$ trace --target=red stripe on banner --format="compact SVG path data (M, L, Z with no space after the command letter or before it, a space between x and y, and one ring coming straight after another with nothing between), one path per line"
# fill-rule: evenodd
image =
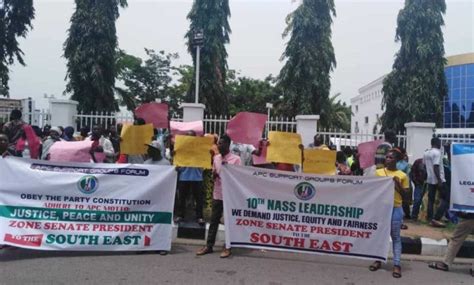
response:
M151 240L151 238L147 236L145 236L144 241L144 246L150 246Z
M19 235L5 234L4 241L20 245L29 246L40 247L42 242L43 236L42 234L36 235Z

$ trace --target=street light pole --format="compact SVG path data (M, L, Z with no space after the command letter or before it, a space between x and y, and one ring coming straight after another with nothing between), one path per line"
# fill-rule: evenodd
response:
M268 137L268 134L270 130L270 114L272 107L273 109L273 104L271 103L266 103L266 107L268 111L267 114L267 133L266 137Z
M196 48L196 72L195 96L195 103L197 104L199 101L199 86L200 68L200 45L197 45Z
M204 43L204 35L202 29L197 29L194 31L193 38L193 44L196 48L196 57L195 78L195 104L199 103L199 90L200 70L200 54L201 48Z

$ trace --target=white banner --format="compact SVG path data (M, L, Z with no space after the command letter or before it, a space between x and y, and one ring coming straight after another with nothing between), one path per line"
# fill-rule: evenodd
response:
M226 243L227 247L243 247L344 256L385 261L389 250L389 240L394 194L394 184L392 178L344 176L318 176L248 167L226 165L221 174L223 185Z
M171 250L172 218L176 185L176 172L173 167L165 166L114 164L57 163L13 158L0 159L0 243L20 247L45 250L97 250L108 251L131 250L135 251L146 250Z
M474 173L472 168L474 164L474 144L460 144L454 143L451 147L452 160L451 165L451 189L450 210L455 211L467 212L474 213Z

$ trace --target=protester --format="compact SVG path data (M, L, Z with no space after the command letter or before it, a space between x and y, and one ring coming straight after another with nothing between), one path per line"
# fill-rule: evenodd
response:
M218 142L219 154L214 157L213 164L214 186L212 206L211 221L208 232L206 246L200 249L195 255L205 255L213 252L213 246L214 246L218 228L223 212L222 184L220 176L222 165L227 164L240 165L241 161L239 156L230 153L230 147L231 139L227 135L223 135ZM220 256L222 258L228 258L231 254L231 248L224 248Z
M10 121L5 124L2 129L2 132L7 135L9 142L9 147L10 147L12 151L14 151L17 141L20 139L23 132L23 126L25 123L22 119L22 112L16 109L11 111L10 116Z
M120 144L121 140L120 135L122 128L123 125L119 123L117 126L111 125L109 128L107 132L107 137L111 142L115 152L114 156L114 160L112 162L116 161L120 153Z
M364 170L360 167L360 162L359 158L360 154L358 153L357 149L356 149L353 155L354 156L354 160L351 166L351 169L352 175L361 176L364 174Z
M441 151L440 152L441 144L440 138L431 138L431 149L428 149L424 154L423 161L426 167L427 174L428 194L427 219L431 226L436 227L445 227L446 225L440 221L446 212L449 206L449 191L445 184L446 180L445 179L443 163ZM436 195L439 190L441 200L434 216L433 215L433 211Z
M213 139L213 144L211 148L211 152L212 158L216 155L219 154L218 146L217 145L219 138L220 137L216 134L206 134L203 136L208 137L212 137Z
M54 143L61 140L61 138L60 138L62 134L61 130L57 127L51 127L49 131L49 135L46 139L43 144L43 148L41 158L43 160L49 160L49 153L50 149Z
M65 128L62 136L60 137L65 141L74 141L74 134L75 130L74 129L72 126L69 126Z
M253 145L249 144L238 143L232 142L231 146L230 147L230 151L234 154L239 156L243 165L248 166L252 165L252 155L256 155L258 156L260 152L258 148L257 150Z
M354 154L352 148L349 146L345 146L347 147L344 147L343 151L346 157L347 165L349 168L351 167L353 163L355 158L354 159Z
M330 150L328 146L324 144L323 145L323 140L321 136L322 135L316 134L313 138L313 142L308 145L308 148L313 149Z
M0 133L0 155L3 157L9 156L13 156L16 154L8 147L9 145L8 137L6 134Z
M412 209L412 213L411 217L413 221L417 221L419 213L420 208L424 194L424 187L427 176L425 166L423 162L423 159L419 158L420 159L416 159L412 166L409 177L414 185L414 200Z
M114 149L110 140L103 136L103 131L102 127L98 125L94 125L92 131L92 133L90 137L86 139L92 141L92 145L90 151L90 153L94 162L103 162L101 161L97 161L95 154L96 152L105 154L105 162L112 161L113 161L115 153Z
M459 213L461 220L457 225L448 244L448 248L444 258L443 262L433 262L429 264L429 267L437 270L448 271L452 264L457 254L462 246L464 241L470 234L474 232L474 213ZM471 263L471 267L470 272L471 276L474 277L474 263Z
M167 159L162 156L161 148L161 144L157 141L153 141L149 144L147 144L148 148L147 150L147 154L149 158L145 160L144 164L161 165L170 165L170 163Z
M40 138L44 141L43 142L47 140L50 134L50 132L51 126L47 124L43 127L42 133L42 137Z
M408 191L409 185L408 177L401 171L396 168L396 164L399 153L395 151L391 150L386 154L385 167L376 171L376 176L388 176L393 178L395 184L394 203L394 207L392 212L391 227L391 235L393 247L393 267L392 276L395 278L399 278L402 276L401 271L400 261L402 249L401 237L400 234L403 217L402 202L402 193ZM375 271L381 268L381 261L376 261L369 267L370 271Z
M178 197L178 201L177 216L175 220L176 224L180 222L184 219L186 210L186 205L188 194L191 193L194 199L195 207L196 219L199 224L204 225L205 223L203 217L204 197L203 188L202 190L203 182L203 169L194 167L181 167L177 168L179 176L178 177L178 191L179 189ZM193 131L189 131L185 134L188 136L196 136L196 133Z
M75 139L77 141L84 141L89 135L89 127L84 127L80 128L79 132L79 136L76 136Z
M390 130L387 130L384 134L384 142L377 147L375 155L375 163L376 169L381 169L385 167L385 158L388 151L392 149L396 141L396 133Z
M339 150L336 154L336 167L337 175L352 175L352 171L351 170L347 165L347 161L344 152L340 151Z
M23 158L38 159L40 158L41 149L42 147L41 142L39 138L31 126L25 123L22 128L22 136L17 142L15 150L17 155L23 157Z
M399 153L396 166L398 170L402 171L409 177L410 168L411 168L410 164L408 162L408 157L405 149L401 148L395 148L393 149ZM409 191L405 192L403 192L402 197L402 208L404 212L404 218L407 219L411 219L411 216L410 207L412 203L412 196L413 192L410 184ZM406 224L402 224L401 229L404 230L408 229L408 226Z

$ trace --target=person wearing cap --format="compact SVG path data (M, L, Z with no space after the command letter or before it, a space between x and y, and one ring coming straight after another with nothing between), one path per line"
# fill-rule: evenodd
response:
M52 127L49 132L49 135L43 144L43 151L41 157L42 160L49 160L49 151L53 144L58 141L63 140L61 139L62 131L57 127Z
M157 141L153 141L149 144L145 144L148 146L147 154L149 158L145 161L144 160L144 164L161 165L170 165L170 163L167 159L162 156L161 148L161 144Z

